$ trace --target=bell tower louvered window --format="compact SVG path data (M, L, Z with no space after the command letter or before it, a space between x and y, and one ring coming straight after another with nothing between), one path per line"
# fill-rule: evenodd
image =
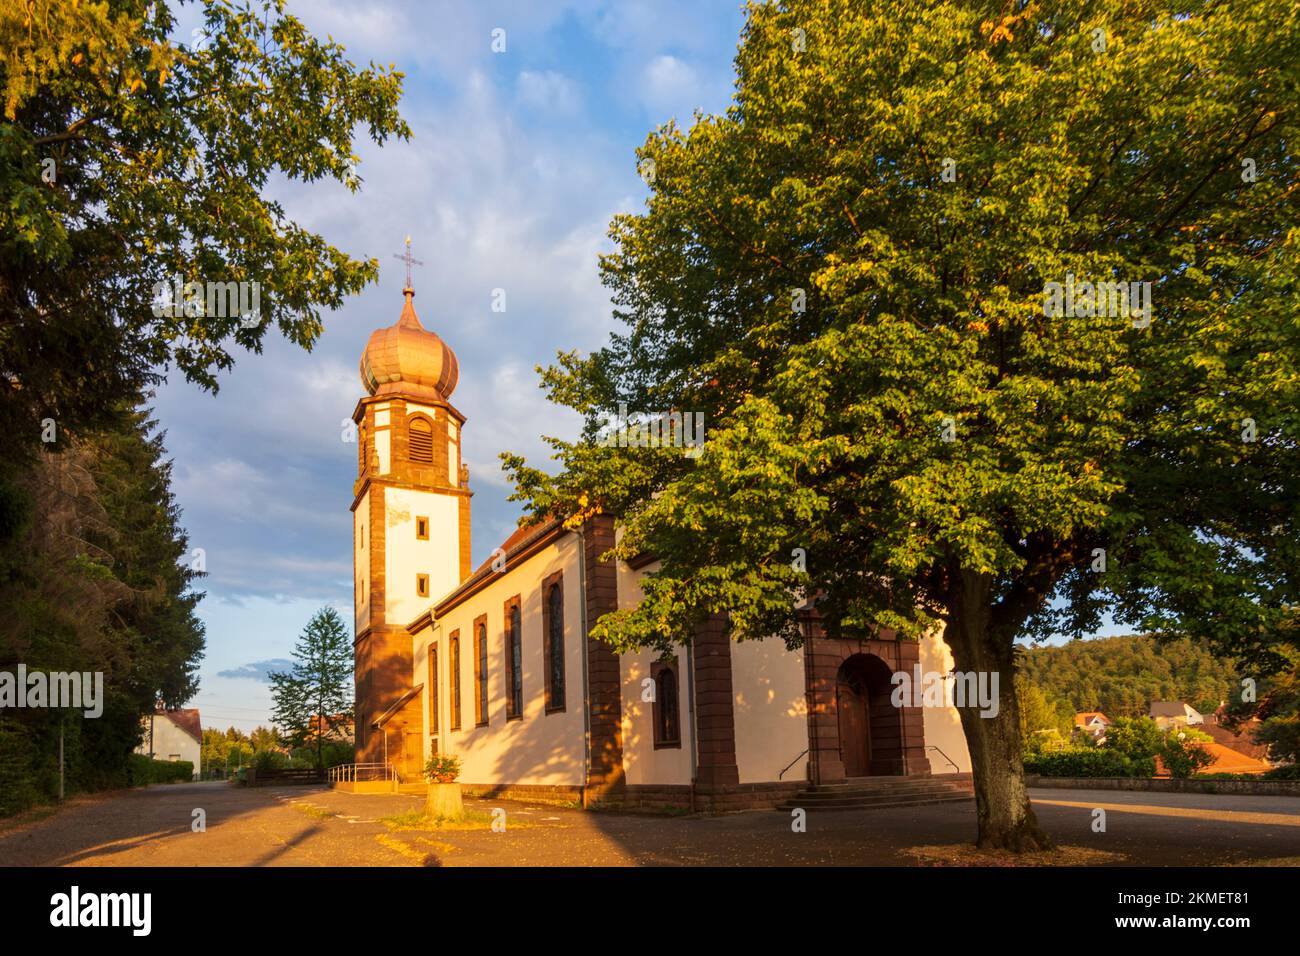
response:
M417 418L410 421L408 428L408 449L409 459L414 462L430 464L433 462L433 437L431 425L426 419Z

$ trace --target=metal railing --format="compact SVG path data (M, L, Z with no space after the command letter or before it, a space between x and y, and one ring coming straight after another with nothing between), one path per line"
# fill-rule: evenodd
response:
M786 772L792 767L803 757L807 754L809 750L805 749L790 762L778 775L778 780L782 779L785 772Z
M933 745L927 745L926 750L934 750L944 757L953 768L960 773L960 768L951 758L938 747Z
M328 781L333 782L386 781L396 781L396 774L394 769L390 764L377 762L370 763L357 763L337 765L328 769Z

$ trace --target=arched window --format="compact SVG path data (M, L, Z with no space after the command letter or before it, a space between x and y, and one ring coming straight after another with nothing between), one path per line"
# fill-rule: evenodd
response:
M557 581L546 588L546 666L547 670L546 701L547 712L563 710L565 706L564 620L562 583Z
M476 621L475 643L476 695L476 725L481 726L487 725L489 721L488 676L488 655L486 622L481 618Z
M523 691L522 668L521 621L519 599L517 596L508 602L507 617L507 642L506 652L507 686L509 694L507 709L507 719L520 718L523 712Z
M655 685L655 699L653 709L654 731L654 744L655 748L672 747L680 747L679 705L676 660L668 662L658 662L651 667Z
M457 730L461 729L461 662L459 630L451 632L450 638L450 679L452 696L451 707L451 730Z
M420 418L412 418L408 425L408 458L413 462L432 464L433 460L433 440L432 427L426 419Z

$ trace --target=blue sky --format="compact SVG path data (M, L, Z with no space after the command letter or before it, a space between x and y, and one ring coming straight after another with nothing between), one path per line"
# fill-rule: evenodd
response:
M262 355L241 355L214 398L173 375L154 403L174 463L174 486L193 547L204 549L208 574L200 610L209 641L196 700L205 726L252 728L269 720L268 663L287 659L298 634L314 610L329 603L351 621L351 496L357 449L340 438L361 391L357 361L371 330L397 321L404 267L392 257L412 235L417 312L459 355L461 378L452 400L467 417L464 453L472 473L474 563L479 563L514 527L518 516L496 456L503 450L521 452L537 463L547 458L541 434L575 435L577 418L546 403L533 368L551 361L557 349L593 350L614 330L608 296L598 280L597 255L611 247L605 234L612 215L641 208L646 190L637 175L634 151L654 127L674 117L688 125L694 110L722 111L732 95L732 61L743 23L742 8L733 0L419 3L313 0L289 5L316 35L333 35L354 62L394 63L406 76L401 111L414 132L409 143L357 144L364 187L356 195L334 183L277 183L270 191L294 220L354 256L380 259L380 281L326 318L326 331L312 353L270 338ZM507 312L490 311L494 288L506 289ZM506 51L491 52L492 30L505 29Z

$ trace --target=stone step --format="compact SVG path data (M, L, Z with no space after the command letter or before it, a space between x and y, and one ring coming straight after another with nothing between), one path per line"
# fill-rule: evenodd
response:
M860 800L848 799L803 805L796 800L782 804L775 809L782 811L789 812L795 809L812 810L847 810L880 809L919 806L942 803L969 802L973 797L957 793L905 799L887 799L880 802L864 802Z
M960 789L956 787L951 787L943 783L907 783L892 787L846 787L839 790L817 790L813 787L799 792L813 800L836 800L846 796L863 796L902 795L908 793L952 792Z
M892 792L849 793L835 794L816 794L805 792L799 794L798 798L808 805L819 805L849 801L865 803L913 799L921 799L933 796L956 796L967 797L971 795L941 787L915 790Z

